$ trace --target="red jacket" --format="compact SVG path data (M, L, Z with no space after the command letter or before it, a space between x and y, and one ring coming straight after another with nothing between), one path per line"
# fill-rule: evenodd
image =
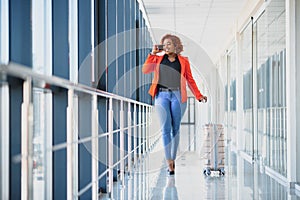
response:
M192 75L188 58L180 55L178 55L178 58L181 65L181 82L180 80L181 86L181 94L182 100L181 98L182 103L186 102L187 101L187 97L186 84L187 83L192 92L198 101L202 96L203 96L199 90ZM150 87L149 91L148 91L150 95L154 98L157 92L157 88L159 77L159 67L161 62L163 58L163 56L153 55L149 54L143 66L142 71L142 72L146 74L149 73L154 72L154 77L152 81L152 85Z

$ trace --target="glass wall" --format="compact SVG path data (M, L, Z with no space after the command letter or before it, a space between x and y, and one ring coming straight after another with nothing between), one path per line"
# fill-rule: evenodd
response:
M237 124L237 118L236 120L237 115L236 108L236 89L237 91L236 82L237 71L236 58L236 44L232 44L232 49L228 52L227 57L227 64L228 76L229 80L227 85L226 86L228 91L226 91L228 96L226 103L228 115L228 139L230 139L231 140L232 148L236 149L237 141L237 132L236 128Z
M258 18L250 22L241 33L240 42L241 57L240 66L242 70L243 82L243 115L242 142L242 150L251 157L256 160L282 175L286 175L287 152L286 151L286 137L287 133L286 128L286 70L285 58L286 56L285 45L285 0L273 0L267 5L265 9ZM230 88L228 100L232 101L232 96L235 96L234 89L234 68L230 68L231 77L228 77L230 85L224 88ZM230 110L228 125L230 125L231 121L235 124L233 115L234 105L231 101L228 105L228 111ZM229 54L227 66L231 66L231 54ZM232 137L233 143L237 137Z
M281 0L272 0L264 12L255 23L257 57L256 61L257 73L257 104L258 110L257 114L258 122L257 126L258 132L257 143L258 141L258 156L267 166L283 175L286 175L287 152L286 151L286 71L286 66L285 59L286 55L285 46L285 1Z
M90 127L86 128L91 122L91 98L85 98L80 92L68 93L66 88L58 86L63 82L73 82L75 87L78 82L82 84L136 100L151 103L151 98L147 93L148 87L142 87L144 82L152 78L137 74L149 51L145 47L151 47L151 38L137 0L74 1L70 0L25 0L21 1L7 0L0 0L0 64L6 64L10 61L25 66L29 73L27 81L0 74L0 184L6 186L0 188L0 199L19 199L29 190L29 199L66 199L67 193L67 172L72 171L74 179L73 189L78 197L90 199L91 190L84 187L89 186L91 179L92 157L87 148L89 142L77 142L91 132ZM66 160L67 154L66 148L67 138L66 134L71 126L67 121L67 109L74 110L72 132L75 139L73 153L78 157L74 163L74 169L70 170ZM107 98L99 98L97 104L99 111L99 132L107 133ZM27 115L34 123L28 122L31 130L23 130L22 126L25 120L21 112L25 99L32 112ZM125 104L122 110L140 112L136 120L140 121L145 118L146 109ZM105 136L100 142L101 159L106 160L107 142ZM99 177L99 191L106 192L106 176ZM98 163L99 174L104 173L107 168L106 162ZM115 115L115 129L119 126L120 116ZM25 150L31 155L27 158L20 156ZM30 180L28 185L22 183L25 176ZM120 145L120 137L116 136L116 145ZM41 78L31 81L30 75ZM116 173L120 167L116 165L115 169ZM120 110L119 105L113 109ZM25 144L28 138L30 145ZM68 107L69 102L74 107ZM141 135L142 129L137 133Z
M51 103L52 96L49 90L42 89L43 85L34 85L33 94L33 114L35 120L33 126L33 192L34 190L33 199L42 199L51 196L52 173L47 166L50 166L52 162L51 154L46 153L52 144L52 134L50 126L51 126L51 112L52 108ZM52 19L51 10L51 1L32 0L32 46L33 70L38 73L46 75L52 75L52 41L51 34L52 30L51 17Z
M242 128L243 139L242 143L243 151L252 156L253 152L253 116L253 92L252 88L253 86L252 71L253 73L252 62L253 59L252 54L252 47L253 49L252 40L252 25L250 22L245 29L241 34L241 64L243 80L243 124Z
M1 109L0 116L0 175L1 173L0 180L0 199L8 199L9 195L9 152L6 150L9 149L9 113L8 115L9 109L9 88L8 84L4 81L4 77L0 76L0 111ZM7 64L9 59L9 14L8 12L9 4L8 0L0 0L0 64Z
M224 79L225 76L225 109L226 113L225 126L227 126L228 136L232 143L232 148L236 147L238 138L240 137L239 146L243 152L251 158L256 160L282 175L286 175L287 152L286 151L286 93L286 65L285 60L286 56L285 43L285 0L273 0L268 3L265 9L257 18L249 19L249 23L245 26L240 35L238 46L233 44L225 55L226 59L223 59L219 62L223 65L220 71ZM236 97L242 98L242 132L242 136L238 136L236 132L237 118L237 106ZM236 80L238 76L242 76L242 85L236 86ZM237 94L238 87L241 87L242 95Z

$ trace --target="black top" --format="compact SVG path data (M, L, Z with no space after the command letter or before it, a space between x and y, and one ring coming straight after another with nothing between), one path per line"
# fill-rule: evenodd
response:
M175 61L171 62L168 58L168 55L165 54L160 64L159 76L158 87L161 88L168 88L172 89L176 88L180 88L181 66L179 60L177 56L175 57Z

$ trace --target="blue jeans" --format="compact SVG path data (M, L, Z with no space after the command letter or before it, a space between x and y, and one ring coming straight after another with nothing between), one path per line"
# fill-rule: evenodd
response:
M165 154L165 158L168 160L175 160L179 143L180 134L179 133L180 129L180 125L182 117L186 109L186 103L181 103L181 95L179 90L177 91L161 91L156 95L155 100L155 108L159 116L162 132L162 136Z

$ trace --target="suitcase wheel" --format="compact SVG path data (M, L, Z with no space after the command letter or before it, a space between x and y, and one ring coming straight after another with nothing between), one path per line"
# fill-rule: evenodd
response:
M210 176L211 175L211 171L208 167L207 169L204 169L203 174L207 176Z
M223 169L219 169L219 175L224 176L225 174L225 170Z

